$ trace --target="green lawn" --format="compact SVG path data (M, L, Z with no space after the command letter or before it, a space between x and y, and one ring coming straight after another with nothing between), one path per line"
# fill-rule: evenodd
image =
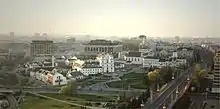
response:
M105 82L107 80L89 80L79 83L80 85L85 86L90 86L90 85L102 82Z
M38 97L34 97L30 95L27 95L27 97L25 97L25 101L24 102L21 106L21 109L80 109L80 107L76 107L62 103L52 100L50 100ZM58 99L71 102L74 103L85 105L89 103L88 102L95 102L111 101L116 99L116 97L110 96L104 96L92 95L84 94L73 96L68 96L53 94L43 94L43 95ZM92 103L92 105L96 105L93 103ZM87 102L85 101L89 101Z
M128 74L127 74L122 77L119 77L123 80L124 80L124 88L128 88L129 84L131 88L142 89L146 89L147 87L144 83L144 76L146 76L146 74L144 73L130 73ZM122 88L123 82L123 81L114 81L116 82L107 83L110 87L117 88Z
M37 97L27 96L25 99L24 103L22 104L20 108L23 109L80 109L80 107L77 107L69 105L63 103L57 102L53 100L49 100Z
M53 94L43 94L43 95L59 99L73 102L76 101L98 101L96 102L103 101L108 101L113 100L117 97L111 96L101 96L97 95L85 94L81 94L73 96L68 96Z
M108 81L110 77L111 76L99 75L101 76L96 76L94 80L89 79L89 80L82 81L78 83L80 85L87 86L98 83Z

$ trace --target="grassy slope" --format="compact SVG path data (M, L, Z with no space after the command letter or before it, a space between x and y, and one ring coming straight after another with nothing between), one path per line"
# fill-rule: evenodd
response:
M58 102L51 100L49 100L37 97L29 96L28 95L25 99L25 102L21 105L21 109L80 109L79 107L75 107L70 105L68 105ZM114 97L105 96L91 95L84 95L86 94L80 95L76 95L75 97L67 96L52 94L44 94L44 95L58 99L67 101L72 102L76 102L77 104L81 104L85 105L85 102L79 102L82 101L94 101L92 102L97 101L97 102L100 101L108 101L113 100L116 98Z
M43 99L41 98L28 96L28 98L27 96L25 102L21 105L21 109L80 109L79 107L75 107L70 105L68 105L58 102L51 100Z

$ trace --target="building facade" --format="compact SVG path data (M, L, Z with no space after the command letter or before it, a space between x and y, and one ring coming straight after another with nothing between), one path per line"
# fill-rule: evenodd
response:
M30 50L31 56L51 56L53 53L53 41L43 40L33 40L31 44L31 46Z
M143 66L144 68L155 67L161 68L167 66L171 66L175 67L176 66L185 65L186 64L186 60L184 59L167 60L161 59L150 57L146 58L144 58L143 61Z
M216 54L214 58L214 75L213 82L212 93L220 93L220 51L219 49L217 53L216 51Z
M101 66L91 67L93 66L89 67L83 67L80 72L87 76L89 75L93 75L97 74L102 73L102 67Z
M126 57L126 61L132 62L130 63L132 64L140 64L140 66L143 62L143 60L142 53L140 52L129 52L127 56Z
M103 72L107 73L114 72L115 72L114 61L114 59L112 55L106 54L108 55L103 55L101 59L100 64L102 66L103 70Z
M63 85L67 84L67 80L66 77L59 73L58 73L56 69L53 69L52 71L41 69L40 70L35 72L33 71L30 72L30 77L35 78L38 80L43 81L41 82L49 83L53 85Z
M118 42L114 42L106 40L91 40L89 43L85 44L84 45L84 50L85 52L94 53L115 53L120 52L124 49L123 48L122 44Z

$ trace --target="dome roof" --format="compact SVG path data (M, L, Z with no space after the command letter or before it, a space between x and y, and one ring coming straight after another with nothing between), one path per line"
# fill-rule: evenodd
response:
M65 56L61 56L62 59L65 59Z
M74 56L69 59L73 60L76 60L78 58Z
M67 59L66 61L65 59L65 64L68 65L69 65L70 61Z

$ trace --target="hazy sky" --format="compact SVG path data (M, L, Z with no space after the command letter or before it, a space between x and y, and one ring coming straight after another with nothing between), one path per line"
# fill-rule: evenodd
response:
M0 33L6 33L13 31L17 34L33 34L37 32L41 33L46 32L49 34L55 33L70 34L85 34L103 36L136 36L142 34L150 36L173 36L177 35L182 36L216 36L220 37L220 0L0 0Z

